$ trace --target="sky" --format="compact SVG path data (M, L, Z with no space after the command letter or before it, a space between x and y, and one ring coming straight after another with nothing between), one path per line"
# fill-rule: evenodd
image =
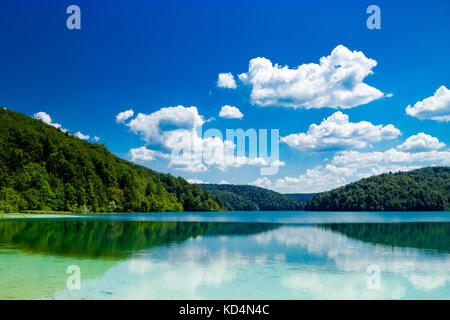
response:
M0 106L38 119L94 143L103 143L115 155L158 171L184 177L191 182L253 184L285 193L325 191L378 173L410 170L431 165L449 165L450 85L450 1L444 1L225 1L91 1L43 1L3 0L0 5ZM257 135L244 144L226 139L226 131L238 129L251 134L267 129L267 138ZM380 9L380 29L369 29L367 7L375 4ZM71 4L80 8L80 29L68 29L67 20L74 12L65 12ZM268 146L268 154L259 145L265 141Z

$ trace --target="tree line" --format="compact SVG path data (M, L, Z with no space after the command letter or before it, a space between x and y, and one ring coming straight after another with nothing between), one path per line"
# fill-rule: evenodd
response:
M231 211L288 211L303 210L303 203L295 199L274 191L255 186L245 185L217 184L201 184L200 186L211 194L220 197L223 207Z

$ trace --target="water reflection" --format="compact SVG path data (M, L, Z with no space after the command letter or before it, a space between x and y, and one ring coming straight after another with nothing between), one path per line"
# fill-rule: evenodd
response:
M370 243L387 245L393 247L405 247L423 249L437 250L446 253L450 253L450 223L446 222L437 223L433 222L426 223L420 222L415 223L370 223L350 224L346 223L318 225L324 228L339 232L349 237Z
M199 236L230 235L245 235L258 233L273 229L280 225L273 224L251 223L253 224L227 223L188 222L187 223L154 221L78 221L74 220L68 221L0 221L0 245L18 248L28 252L40 253L91 258L95 257L123 259L135 252L158 246L182 242L190 238Z
M49 286L46 280L68 263L83 263L82 270L92 276L84 278L82 291L68 291L57 281L48 297L76 299L86 298L97 299L324 299L368 298L383 299L409 298L414 299L435 298L448 299L450 295L450 247L448 238L450 223L399 223L295 225L258 223L163 222L134 221L2 221L0 225L0 244L10 249L0 249L0 255L7 256L4 250L13 250L17 257L7 264L0 258L0 288L5 288L5 272L12 272L13 264L22 261L22 267L31 269L38 257L46 268L41 274L41 286ZM381 290L369 290L366 284L368 276L367 267L371 265L377 265L381 271ZM16 252L32 253L25 257ZM21 295L17 289L14 294ZM108 264L103 261L115 261Z

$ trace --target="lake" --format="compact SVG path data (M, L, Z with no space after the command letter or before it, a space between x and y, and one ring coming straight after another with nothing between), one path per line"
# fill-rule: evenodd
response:
M445 212L238 212L204 213L181 213L53 215L0 216L0 299L450 299L450 214Z

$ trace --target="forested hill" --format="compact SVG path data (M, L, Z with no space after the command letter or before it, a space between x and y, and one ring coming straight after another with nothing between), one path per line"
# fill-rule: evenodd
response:
M247 185L212 184L200 184L200 186L214 196L219 196L223 203L223 205L226 209L234 211L278 211L303 210L303 203L280 193L259 187Z
M450 167L429 167L408 172L404 172L384 174L363 179L359 181L315 196L306 206L306 210L335 211L450 211Z
M19 113L0 108L0 212L17 212L23 210L40 210L86 212L149 212L172 211L214 211L222 209L218 202L199 186L190 184L186 180L157 172L121 159L110 153L105 146L83 141L70 134Z
M285 195L292 198L304 203L306 203L311 200L314 196L318 194L319 193L286 193Z

